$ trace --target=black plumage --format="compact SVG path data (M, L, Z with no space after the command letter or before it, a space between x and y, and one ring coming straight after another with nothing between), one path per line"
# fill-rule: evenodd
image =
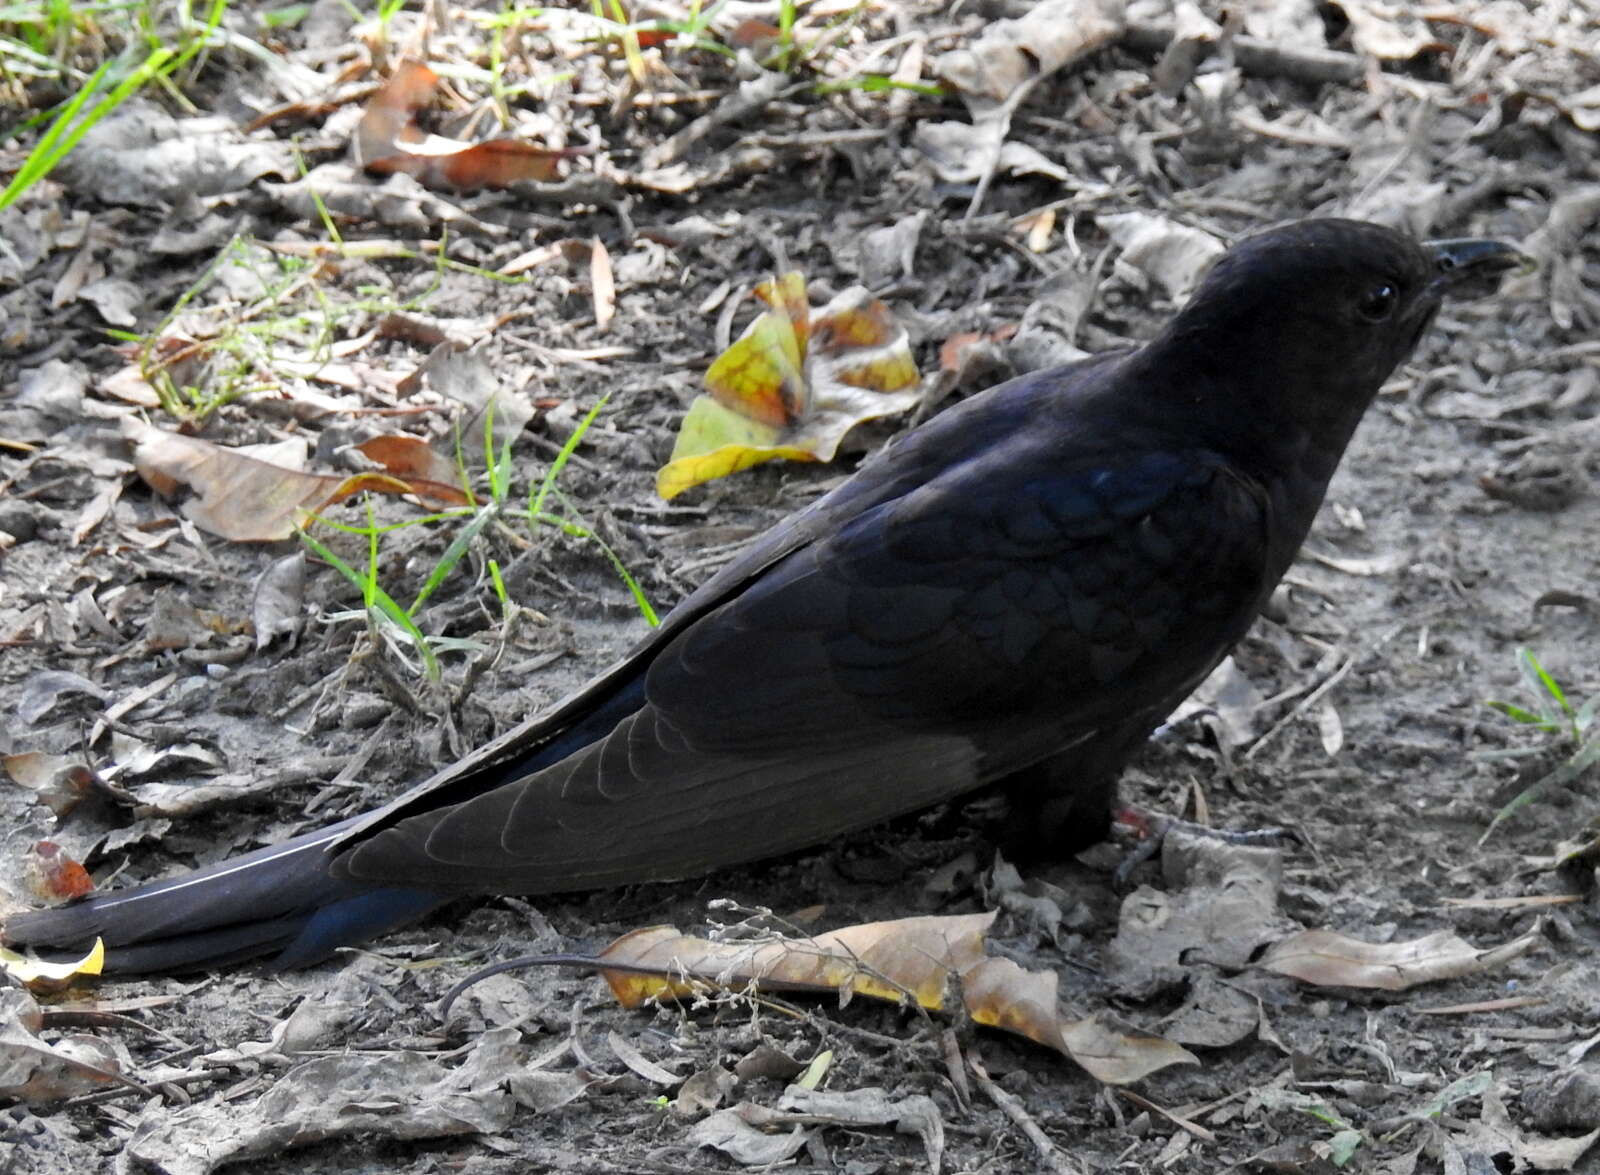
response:
M112 969L173 971L277 951L280 965L300 965L400 924L459 893L548 893L677 878L792 850L993 784L1007 785L1026 828L1063 852L1103 833L1117 774L1128 756L1245 632L1302 543L1348 440L1382 382L1414 347L1454 283L1519 262L1511 247L1481 240L1422 245L1374 224L1314 219L1256 235L1225 254L1185 308L1145 347L1021 377L969 399L893 443L852 480L772 530L687 600L625 660L564 702L371 815L183 877L11 918L3 932L10 943L60 947L103 936Z

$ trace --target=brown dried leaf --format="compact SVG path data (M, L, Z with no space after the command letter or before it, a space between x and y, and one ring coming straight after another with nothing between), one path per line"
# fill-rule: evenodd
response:
M13 782L35 793L38 802L48 807L58 819L64 817L93 793L98 782L94 772L77 756L52 754L36 751L26 751L0 758L0 764Z
M48 902L60 902L84 896L93 891L94 883L83 865L51 840L41 840L34 843L24 861L23 877L28 889L35 897Z
M1161 1038L1091 1021L1062 1022L1057 1006L1057 976L1050 972L1027 972L1012 961L984 955L984 936L996 913L917 917L852 926L806 939L776 938L754 942L714 942L681 934L671 927L645 928L622 936L599 955L603 975L621 1005L634 1008L647 999L684 996L708 984L731 989L754 985L766 990L836 991L845 999L855 994L896 1001L908 998L933 1011L945 1008L945 991L959 987L968 1012L976 1022L1021 1035L1066 1054L1106 1084L1125 1084L1171 1064L1197 1062L1185 1049Z
M75 1036L48 1045L36 1035L43 1019L33 999L21 989L0 990L0 1097L15 1098L29 1104L49 1103L102 1088L108 1083L119 1080L118 1062L109 1045L95 1037Z
M358 158L367 172L381 175L405 172L429 187L465 189L504 187L523 180L549 182L560 177L560 161L581 152L575 150L543 148L519 141L501 139L472 144L424 133L416 122L416 112L430 102L440 79L429 66L412 59L400 63L390 81L372 97L357 129L356 148Z
M129 417L123 423L124 434L135 443L134 462L141 476L157 491L168 495L184 484L197 494L183 504L181 512L204 530L233 541L276 541L290 537L306 517L363 490L394 494L410 494L450 505L467 505L467 497L451 484L409 475L417 456L410 446L399 446L405 457L399 474L365 473L348 476L311 474L196 438L167 432Z
M1330 931L1314 930L1294 934L1271 947L1259 962L1260 968L1319 986L1356 987L1398 991L1429 982L1461 977L1493 967L1530 951L1539 941L1538 930L1501 946L1483 951L1473 947L1451 931L1439 931L1411 941L1382 944L1369 943Z

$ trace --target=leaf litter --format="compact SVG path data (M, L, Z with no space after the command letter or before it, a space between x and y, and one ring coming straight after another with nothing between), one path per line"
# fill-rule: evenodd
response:
M316 620L349 599L313 560L299 586L249 591L283 550L220 543L127 478L129 449L103 426L161 402L87 332L113 318L153 332L249 212L273 217L276 256L314 263L319 292L383 291L386 302L338 327L337 352L281 347L276 381L216 410L199 440L225 451L350 424L400 424L428 452L473 452L472 493L485 491L483 420L530 465L549 461L588 405L612 391L614 408L574 454L561 488L659 599L682 594L709 548L814 495L839 469L763 468L659 502L653 478L717 348L707 316L763 273L802 268L821 301L858 282L883 301L926 371L939 344L970 334L985 358L919 394L943 399L1026 368L1003 334L1063 288L1094 290L1088 309L1059 318L1064 342L1098 351L1142 337L1220 242L1280 216L1352 210L1429 233L1491 232L1520 239L1548 264L1495 305L1451 309L1434 344L1381 402L1334 493L1362 508L1365 530L1318 525L1317 551L1235 658L1223 750L1174 734L1132 771L1126 789L1145 798L1201 797L1230 826L1291 816L1311 834L1277 866L1226 862L1147 884L1117 912L1100 876L1074 866L994 887L998 950L1056 970L1064 1004L1117 1011L1196 1050L1201 1062L1147 1077L1145 1101L1083 1107L1083 1082L1041 1050L986 1034L964 1047L989 1080L957 1099L952 1067L893 1008L798 1012L740 1004L740 1015L597 1010L588 980L542 975L494 1002L516 1028L469 1000L448 1039L424 1005L454 978L455 954L550 931L542 915L506 903L374 945L373 966L299 976L148 985L184 1000L165 1023L215 1059L204 1071L123 1026L96 1031L142 1064L135 1078L193 1082L198 1113L159 1103L93 1120L87 1102L46 1119L36 1137L92 1170L71 1122L162 1165L275 1148L262 1103L320 1147L254 1160L262 1170L377 1170L327 1107L350 1106L351 1127L392 1134L397 1107L423 1131L494 1126L530 1162L574 1169L574 1123L594 1123L636 1158L665 1138L689 1162L692 1132L732 1100L810 1152L930 1165L926 1126L897 1139L896 1123L943 1121L946 1166L979 1161L971 1121L1018 1163L1117 1160L1206 1172L1253 1157L1308 1171L1335 1158L1399 1169L1575 1169L1592 1143L1600 1099L1582 1097L1592 929L1568 897L1594 856L1571 809L1593 798L1584 780L1477 851L1502 762L1467 757L1499 736L1478 705L1515 681L1513 648L1532 643L1561 679L1592 690L1592 615L1534 601L1586 594L1593 496L1496 494L1473 480L1508 443L1536 452L1571 434L1582 484L1595 310L1592 13L1583 6L1255 5L1238 14L1138 3L1084 13L1081 28L1113 27L1075 62L1059 4L986 21L958 12L802 8L794 30L722 10L694 29L544 9L505 64L534 96L497 129L484 77L452 71L440 106L395 102L376 141L402 150L441 108L459 145L515 139L514 156L561 174L516 180L514 196L415 182L442 176L418 154L378 185L338 158L420 24L403 11L385 28L316 6L323 65L301 64L307 40L229 74L256 123L131 106L0 220L0 362L21 361L23 394L0 422L0 660L31 718L0 751L50 755L50 778L147 763L145 818L103 796L50 843L103 878L132 836L156 838L187 863L369 806L365 786L412 775L446 743L385 714L426 709L397 666ZM531 547L475 550L465 582L489 584L492 559L513 603L534 613L454 715L476 739L562 692L638 630L609 565L585 540L552 534ZM928 825L750 872L718 883L887 919L927 900L926 875L973 849ZM653 921L695 922L698 901L678 895L548 904L563 926L601 939ZM709 1096L675 1135L644 1105L666 1072L704 1074ZM421 611L438 632L500 631L501 607L447 589ZM58 827L17 791L7 887ZM427 61L482 60L483 26L443 22ZM791 1104L774 1084L826 1052L819 1079L842 1104ZM314 1043L384 1048L395 1065L300 1061ZM446 540L402 530L392 564L431 560ZM940 914L970 914L973 869L940 889ZM1332 986L1310 987L1259 966L1275 949ZM1436 982L1428 997L1350 983L1374 975ZM460 1048L509 1074L503 1088L478 1081ZM648 266L630 224L667 226ZM201 307L251 295L220 283L188 297ZM459 341L485 348L474 372L448 369ZM939 84L967 105L966 122L922 91ZM967 88L964 53L1003 80ZM306 131L301 167L271 127ZM318 462L382 429L317 444ZM257 1015L286 1028L251 1051ZM751 56L742 72L696 39ZM543 1033L558 1039L524 1061L515 1048ZM939 151L925 126L963 128ZM48 686L50 672L70 672L89 689ZM773 1070L718 1061L786 1056ZM1399 640L1362 643L1402 619ZM518 285L478 284L504 268Z

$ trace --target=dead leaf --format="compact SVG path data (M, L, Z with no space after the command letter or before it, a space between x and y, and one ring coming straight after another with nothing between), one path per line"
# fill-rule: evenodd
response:
M786 1134L767 1133L746 1120L738 1107L716 1112L696 1124L689 1132L687 1141L695 1147L711 1147L748 1166L768 1167L788 1160L807 1144L808 1132L798 1125Z
M634 1045L612 1029L607 1036L608 1043L613 1053L626 1067L645 1080L655 1084L676 1086L684 1079L645 1057Z
M302 550L273 561L258 577L254 586L251 607L251 617L255 635L255 649L261 651L280 635L289 635L292 639L298 631L304 600L306 553Z
M403 434L389 434L373 437L355 446L362 454L382 467L384 472L406 480L431 485L458 486L461 475L454 461L435 450L428 442L419 437Z
M0 761L11 780L18 785L35 792L38 802L48 807L59 818L72 810L85 796L93 781L93 773L78 756L51 754L35 750L4 756Z
M45 669L32 674L23 683L15 705L17 714L24 724L33 725L50 713L59 702L70 695L83 694L105 703L110 696L102 687L79 674L70 671Z
M1344 732L1342 722L1337 709L1331 702L1325 702L1318 708L1318 725L1321 741L1326 754L1330 757L1336 757L1344 745Z
M747 1165L768 1165L794 1155L806 1140L808 1126L842 1126L852 1128L893 1125L899 1133L916 1134L923 1142L929 1172L940 1172L944 1147L944 1126L938 1107L929 1096L917 1094L892 1101L883 1089L874 1087L845 1091L815 1091L791 1085L783 1094L776 1109L746 1101L710 1116L692 1129L689 1139L697 1145L712 1147ZM774 1133L793 1126L789 1134Z
M590 260L591 286L597 329L604 332L614 317L616 305L616 289L610 256L602 241L597 237L592 240Z
M674 1111L685 1117L695 1117L709 1112L721 1105L738 1082L738 1078L720 1065L713 1065L693 1074L684 1081L671 1105Z
M482 347L462 349L446 341L436 345L416 372L416 377L425 377L431 390L470 409L458 428L463 454L474 456L484 454L486 441L491 439L497 450L518 436L536 412L527 395L509 384L490 362ZM459 477L451 463L450 484L456 484Z
M1037 82L1115 39L1122 31L1125 13L1124 0L1046 0L1031 7L1024 17L988 22L979 38L965 47L945 53L938 62L935 72L962 92L969 102L982 106L1015 102L1019 91L1025 92Z
M1123 898L1117 934L1104 953L1106 976L1123 996L1148 1000L1158 993L1189 988L1196 964L1205 964L1231 971L1245 968L1263 946L1280 938L1293 925L1279 912L1277 899L1282 880L1282 851L1271 847L1229 843L1178 827L1169 830L1163 842L1162 865L1168 887L1165 891L1142 885Z
M369 174L407 173L428 187L461 189L500 188L525 180L548 182L560 178L560 161L578 154L582 150L541 148L515 140L500 139L471 144L425 133L416 123L416 113L430 102L439 83L438 75L424 63L409 59L400 63L390 81L371 98L357 131L355 145L357 159Z
M669 499L697 484L779 458L806 461L831 461L845 434L859 422L911 409L919 401L918 376L905 329L893 319L887 307L862 287L848 288L819 311L809 310L803 275L792 272L757 286L756 295L770 307L709 368L704 379L708 394L697 397L683 419L670 461L657 474L657 493Z
M984 955L984 936L996 913L910 918L852 926L809 938L774 938L757 941L714 942L681 934L669 926L636 930L611 943L596 960L615 997L624 1007L636 1007L647 999L682 997L707 984L734 990L752 985L768 990L805 990L913 1001L928 1009L942 1010L953 978L974 1021L1021 1035L1066 1054L1106 1084L1123 1084L1175 1063L1198 1063L1186 1050L1159 1037L1090 1020L1067 1022L1059 1017L1056 974L1026 971L1010 960Z
M807 1068L806 1064L794 1059L770 1043L764 1041L734 1065L734 1073L741 1080L750 1080L760 1078L775 1078L787 1081L794 1078Z
M1273 945L1259 961L1260 968L1318 986L1350 987L1400 991L1422 984L1481 972L1527 953L1541 942L1541 933L1537 930L1496 948L1481 950L1471 946L1452 931L1439 931L1414 940L1383 944L1369 943L1331 931L1315 930L1297 933Z
M1224 245L1209 234L1151 213L1128 212L1097 217L1097 222L1122 249L1121 260L1161 285L1171 299L1181 302L1196 288L1213 263L1225 250Z
M509 1125L514 1111L513 1098L499 1087L520 1071L507 1063L503 1028L483 1033L464 1065L450 1070L434 1058L412 1051L326 1055L288 1069L259 1100L243 1105L205 1101L142 1120L124 1150L132 1161L175 1175L206 1175L220 1166L263 1155L280 1156L290 1148L358 1133L385 1139L409 1140L503 1132ZM478 1059L485 1052L492 1065Z
M205 531L233 541L276 541L290 537L310 516L363 490L393 494L409 494L453 506L468 505L467 495L451 484L400 474L366 473L344 476L313 474L260 458L243 450L225 448L197 438L167 432L129 417L123 421L123 433L135 443L134 462L141 476L157 491L170 496L182 484L196 493L181 506L182 513ZM409 446L400 446L408 466L416 458Z
M1183 722L1198 714L1208 713L1216 715L1211 725L1220 743L1231 749L1252 742L1265 728L1263 717L1265 697L1231 657L1223 659L1216 668L1168 718L1166 724L1170 726Z
M988 333L972 331L953 334L946 339L939 351L940 370L952 373L958 373L965 364L969 353L976 347L985 343L999 343L1007 341L1017 334L1019 327L1017 323L1008 323Z
M1551 1138L1527 1133L1512 1119L1505 1106L1500 1088L1489 1083L1481 1093L1481 1112L1477 1120L1462 1123L1458 1132L1452 1134L1452 1140L1467 1152L1482 1155L1506 1156L1509 1170L1567 1171L1575 1169L1585 1154L1600 1136L1600 1128L1574 1138Z
M1425 51L1450 52L1451 47L1434 36L1412 9L1393 4L1374 3L1369 0L1332 0L1349 21L1351 42L1357 51L1383 60L1408 61Z
M0 971L35 994L55 993L65 990L80 976L96 976L102 974L104 963L104 943L98 937L86 955L79 959L66 962L48 962L30 958L0 946Z
M33 895L43 901L56 903L84 896L93 891L94 885L85 867L53 841L40 840L32 846L25 860L23 871L26 885Z
M49 1045L37 1036L44 1019L32 997L19 988L0 989L0 1097L15 1098L31 1105L46 1104L103 1088L120 1080L120 1065L109 1044L91 1036L72 1036Z

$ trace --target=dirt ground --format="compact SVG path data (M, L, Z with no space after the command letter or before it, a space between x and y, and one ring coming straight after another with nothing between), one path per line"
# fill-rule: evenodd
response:
M994 866L981 805L921 815L819 849L697 881L545 900L471 900L312 971L105 982L46 999L45 1042L91 1033L134 1083L5 1110L0 1171L205 1170L235 1158L259 1172L726 1171L747 1165L695 1132L718 1105L778 1106L794 1067L832 1050L820 1088L891 1112L801 1125L780 1169L872 1173L929 1169L930 1111L942 1128L942 1170L1506 1172L1584 1167L1600 1121L1600 979L1588 825L1600 807L1592 773L1575 772L1479 841L1506 801L1573 755L1573 742L1514 723L1485 699L1537 708L1516 656L1529 648L1577 706L1599 691L1595 408L1600 399L1599 13L1589 4L1484 8L1262 5L1231 14L1234 50L1161 53L1159 29L1195 27L1199 10L1135 5L1121 34L1052 72L1047 65L1070 4L1018 25L1034 71L1007 124L954 84L961 52L1031 5L803 7L799 35L826 41L738 118L705 117L762 73L745 60L669 43L626 50L535 19L503 45L509 75L536 79L515 135L583 147L552 186L428 194L408 176L368 178L345 155L380 71L358 67L380 36L331 3L268 38L246 4L229 14L307 87L237 50L216 53L186 89L196 111L142 104L0 217L0 753L40 752L91 767L117 788L58 821L27 786L0 785L9 907L27 904L30 845L51 839L102 880L159 877L367 809L584 682L647 631L629 588L594 537L504 520L486 528L417 615L440 649L443 684L429 684L402 640L373 640L356 590L296 541L229 542L150 489L132 468L127 419L176 430L106 332L114 327L197 348L192 383L244 393L184 428L225 447L303 438L315 469L348 476L352 443L404 431L447 453L474 387L531 410L512 446L514 502L537 483L587 410L610 396L559 478L560 511L600 537L662 613L768 524L836 484L893 430L1017 371L1147 338L1176 305L1200 247L1298 216L1358 215L1431 237L1492 236L1519 243L1542 263L1491 299L1450 306L1368 415L1301 559L1200 717L1176 726L1127 773L1125 798L1228 828L1289 827L1294 844L1141 865L1127 894L1112 886L1113 848L1014 877ZM441 1020L438 997L480 965L521 953L595 950L626 931L663 922L694 930L765 909L810 928L999 908L990 949L1060 976L1064 1015L1099 1015L1185 1043L1196 1059L1116 1090L1032 1042L863 1000L720 997L691 1008L619 1009L593 975L552 967L486 980ZM834 464L771 463L662 502L654 483L707 364L752 317L751 285L789 267L805 272L814 301L863 283L906 325L924 380L923 409L858 429ZM1303 928L1389 945L1452 931L1489 959L1453 957L1434 980L1398 989L1295 979L1255 966L1267 945ZM489 13L400 13L386 39L446 67L487 62ZM462 529L448 521L387 532L379 548L381 586L409 602ZM292 324L260 354L216 342L269 300ZM409 251L336 252L301 170L334 169L323 201L343 243L400 242ZM998 1092L959 1088L949 1042L980 1060ZM728 19L776 21L777 6L745 4L705 37L748 40ZM366 541L322 527L320 539L360 566ZM844 73L946 88L816 85ZM462 111L486 95L479 72L452 81ZM36 135L0 142L0 172L13 170ZM419 518L415 504L379 497L382 521ZM455 339L483 364L441 373ZM971 158L1002 139L1018 149L987 169ZM609 259L615 317L594 263L596 239ZM355 498L328 513L354 527L367 517ZM490 583L492 559L517 616L510 623Z

